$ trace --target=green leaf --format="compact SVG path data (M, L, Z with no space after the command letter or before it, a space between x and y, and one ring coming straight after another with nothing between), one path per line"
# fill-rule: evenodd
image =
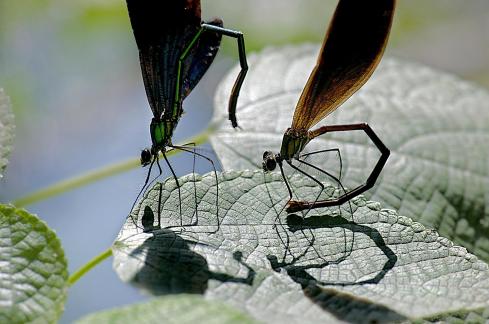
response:
M9 99L2 88L0 88L0 179L3 175L3 172L8 162L7 158L11 151L14 138L14 128L15 130L14 118L11 107Z
M489 193L489 97L488 91L451 75L414 63L385 57L370 80L338 110L318 125L367 122L391 150L391 155L375 187L366 193L368 197L431 228L489 262L489 215L487 208ZM215 119L221 126L211 140L225 170L252 168L260 168L263 151L270 150L277 153L280 149L283 133L290 126L296 103L317 57L317 46L304 46L267 50L250 58L250 69L239 99L237 115L242 131L234 131L227 120L227 101L236 73L235 69L221 84L216 96ZM340 148L343 160L343 178L345 187L354 188L365 181L378 157L378 152L364 133L349 132L341 134L330 133L308 144L310 150ZM337 174L337 157L332 156L315 164Z
M390 210L381 209L381 204L359 197L339 208L319 209L310 211L304 220L298 215L289 215L283 211L288 195L280 173L265 174L261 171L240 171L220 174L218 187L213 173L202 177L190 175L179 179L182 202L180 215L178 188L173 178L155 185L130 214L113 247L114 267L121 279L155 295L178 293L203 294L208 300L219 300L245 311L255 319L269 323L287 322L376 321L397 321L409 318L420 318L445 312L469 308L489 307L489 266L467 251L419 224ZM294 179L294 190L306 199L314 199L316 193L304 179ZM338 193L329 185L325 190L329 197ZM219 191L219 203L216 204L217 187ZM197 207L198 221L194 214Z
M222 303L216 302L210 302L199 296L193 295L178 295L180 296L163 297L155 298L148 302L129 306L93 314L85 317L78 321L77 324L88 323L145 323L149 324L154 323L211 323L215 324L222 323L256 323L242 313Z
M12 206L0 205L0 259L2 265L0 269L0 323L27 323L31 322L42 323L56 322L63 310L66 297L68 273L66 260L59 240L53 231L48 228L46 224L35 216L25 211Z

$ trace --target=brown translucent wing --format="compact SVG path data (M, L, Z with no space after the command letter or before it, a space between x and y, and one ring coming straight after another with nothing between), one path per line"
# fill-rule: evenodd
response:
M340 0L324 40L316 65L311 74L298 102L293 118L292 129L308 130L332 112L362 86L369 78L380 61L386 46L392 22L396 0Z

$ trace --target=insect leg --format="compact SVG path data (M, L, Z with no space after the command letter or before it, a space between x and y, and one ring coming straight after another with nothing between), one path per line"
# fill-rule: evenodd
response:
M287 188L289 195L289 201L292 200L293 196L292 191L285 175L283 168L282 162L280 162L278 163L281 173L281 174L283 178Z
M350 124L342 125L324 126L308 133L311 139L312 139L328 132L334 132L358 130L363 130L376 146L379 151L380 151L381 155L374 168L371 172L365 183L358 186L335 199L320 201L314 203L314 207L327 207L340 205L368 190L373 187L390 154L390 151L373 131L368 124L364 123L358 124ZM310 208L312 203L304 202L291 202L288 209L289 212L298 211Z
M215 32L226 36L234 38L237 40L239 59L241 69L233 86L230 97L228 107L229 118L234 128L239 127L237 122L236 113L236 109L238 97L240 91L248 70L244 38L243 34L239 31L236 31L213 25L204 23L202 26L203 30Z
M191 146L190 150L192 150L193 156L193 166L192 173L193 179L194 195L195 211L196 221L190 225L197 225L198 223L198 209L197 194L196 181L195 172L196 158L196 154L195 150L196 144L194 143L187 143L182 146L174 147L181 150L182 150L182 147L187 146Z
M341 153L339 149L337 148L332 148L334 149L329 149L321 150L307 153L303 153L299 156L302 158L306 158L313 155L323 153L331 152L335 152L338 154L340 166L339 176L339 180L341 180L342 176L342 172L343 166Z
M159 229L161 226L161 209L162 191L162 184L161 182L159 187L158 204L158 225ZM162 169L159 160L159 154L157 154L156 157L156 161L159 171L159 173L157 177L155 177L155 180L163 174Z
M219 230L220 225L219 212L219 204L218 206L219 198L219 184L218 180L217 171L215 167L214 161L208 157L200 153L193 151L181 146L171 146L173 147L183 151L189 152L206 160L212 165L213 171L215 177L216 185L216 209L217 227L216 231Z
M149 182L150 177L152 169L153 166L156 160L156 157L153 157L153 158L148 171L147 174L145 181L136 198L131 207L131 211L133 210L135 206L139 199L139 198L146 188ZM137 220L136 220L131 216L133 223L137 228Z
M341 179L341 169L340 170L340 177L338 178L337 178L328 172L304 160L302 160L298 159L298 161L324 174L334 180L341 188L344 194L348 193L347 192L340 179ZM316 154L316 153L327 152L337 151L338 154L340 158L340 168L343 168L342 167L341 158L341 154L339 150L340 149L334 148L336 149L330 149L313 152L302 155L304 156L308 156ZM350 213L353 221L354 221L353 210L352 205L350 200L347 200L348 204ZM317 198L316 201L312 204L310 204L309 210L315 208L315 203L317 202ZM345 236L345 251L346 249L346 243L347 245L346 234ZM338 208L341 215L341 208L339 205ZM354 233L353 232L352 245L353 243L354 237Z
M302 170L294 165L289 161L287 161L288 165L297 171L301 173L315 182L321 187L321 189L316 199L316 201L318 200L321 194L324 189L324 185L318 180L312 176ZM293 203L295 202L291 200L288 203L288 204ZM289 211L289 207L285 210ZM309 163L305 162L306 165L309 165L307 164ZM306 209L305 207L303 210ZM300 162L302 162L301 160ZM309 209L311 209L310 207ZM298 211L297 209L296 211Z
M180 225L182 228L183 230L183 220L182 209L181 202L182 204L181 196L181 192L180 185L172 166L171 165L167 157L165 152L163 152L163 156L176 182L178 190L179 203L180 221Z
M293 194L290 186L284 172L282 163L281 161L277 163L280 169L281 174L284 181L286 185L289 195L289 199L286 204L286 207L291 200L292 200L293 196ZM277 214L274 221L275 222L279 219L280 215L280 213L277 213Z

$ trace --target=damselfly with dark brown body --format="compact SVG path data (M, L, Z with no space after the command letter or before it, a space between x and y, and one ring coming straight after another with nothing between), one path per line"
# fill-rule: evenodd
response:
M310 129L335 110L358 90L370 77L380 61L386 46L395 10L396 0L377 0L373 1L357 0L340 0L336 9L320 51L317 63L312 72L297 104L291 126L285 133L282 142L280 153L274 154L267 150L263 155L263 167L265 171L272 171L279 166L290 196L286 211L291 212L340 205L371 188L375 183L388 158L390 151L366 123L328 126L323 126L314 130ZM283 170L283 160L291 167L317 183L323 189L322 183L293 164L295 160L331 177L341 185L340 179L302 159L304 149L311 140L326 133L351 131L363 130L382 154L365 183L349 191L345 191L338 198L314 201L301 201L293 200L292 191Z

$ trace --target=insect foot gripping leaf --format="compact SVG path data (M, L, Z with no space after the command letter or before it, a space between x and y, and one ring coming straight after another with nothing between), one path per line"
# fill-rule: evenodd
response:
M62 314L66 297L68 276L67 263L59 240L54 233L46 225L35 216L12 206L0 205L0 260L2 265L0 269L0 323L25 323L30 322L49 323L56 322Z
M489 163L485 162L489 153L489 94L487 90L449 74L416 63L385 57L370 80L340 108L317 126L367 122L391 151L391 155L374 188L365 193L367 197L380 202L385 206L437 230L441 235L464 247L489 263L489 214L487 210L489 191ZM261 168L263 151L280 148L284 132L290 125L290 118L310 71L315 66L319 46L309 45L266 50L250 59L250 82L242 88L238 113L243 131L236 133L227 129L226 115L221 112L227 101L226 96L232 84L233 71L221 84L216 94L214 118L220 127L211 138L212 144L225 170L255 168ZM326 147L340 149L343 165L342 183L348 188L353 188L364 182L378 156L374 145L360 132L346 134L324 134L307 145L313 151ZM338 158L333 152L325 158L315 160L316 166L338 175Z
M488 314L484 310L489 308L489 269L488 265L436 233L413 221L360 196L352 200L352 208L341 207L316 209L305 218L283 211L289 195L278 172L265 174L262 170L261 171L225 172L219 175L219 226L215 220L214 173L195 177L200 215L195 225L180 227L178 211L178 193L173 179L155 185L132 211L114 244L114 267L121 279L155 295L179 293L198 293L210 300L218 300L242 310L257 320L269 323L290 322L295 323L338 322L342 321L385 322L427 318L439 314L467 313ZM183 219L193 217L195 200L182 198ZM193 187L194 175L179 178L182 192ZM331 198L340 193L331 184L325 183L326 189ZM309 183L305 182L298 189L306 198L310 190ZM161 210L159 220L157 216L156 210Z

